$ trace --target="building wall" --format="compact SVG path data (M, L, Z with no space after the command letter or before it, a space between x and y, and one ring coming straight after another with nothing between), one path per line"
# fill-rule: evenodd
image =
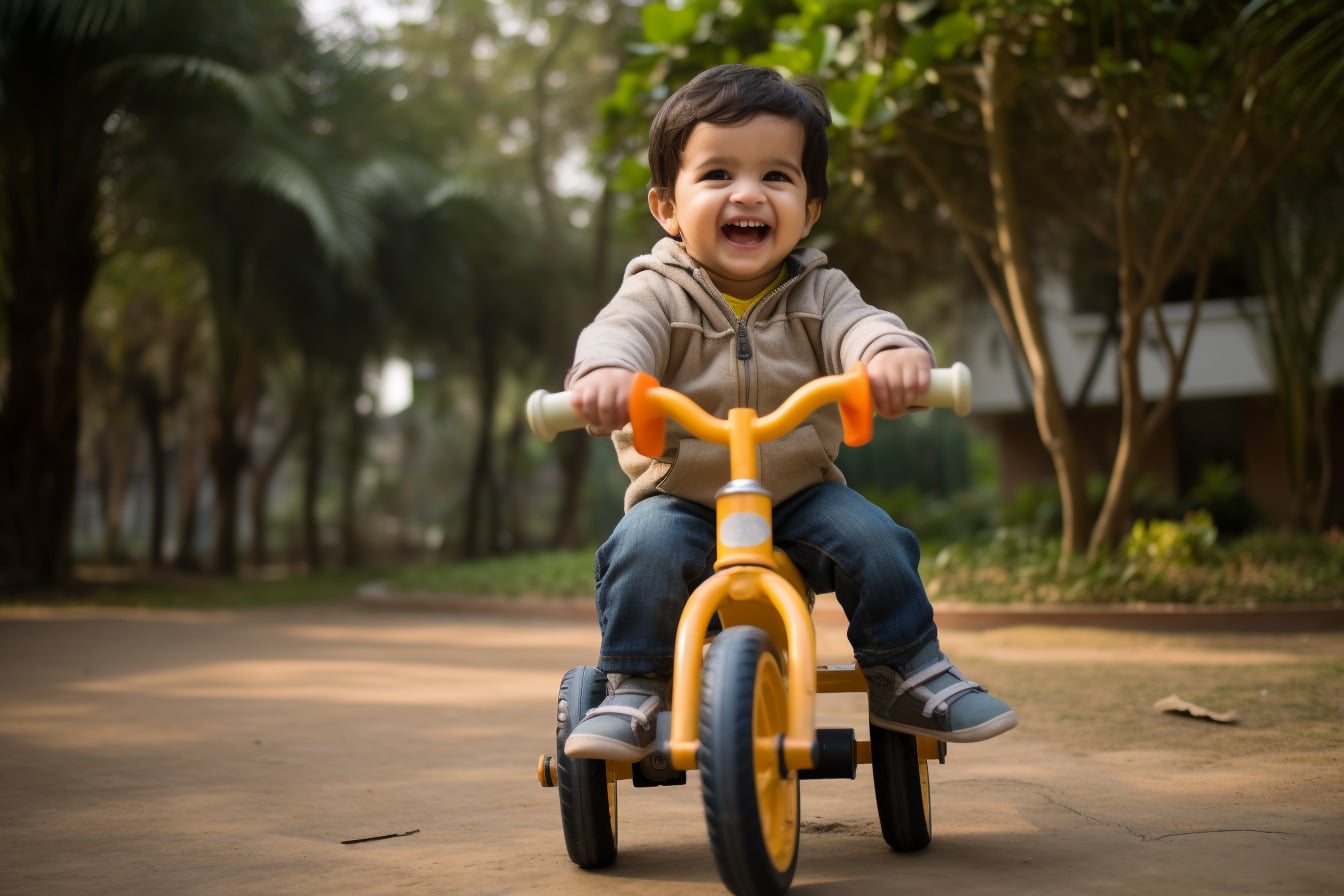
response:
M1155 437L1142 469L1159 491L1178 499L1186 495L1199 479L1203 467L1224 462L1243 478L1246 494L1261 524L1274 528L1288 527L1292 518L1292 501L1282 424L1274 400L1265 396L1213 399L1182 403ZM1033 415L1025 413L976 414L976 425L996 441L1000 466L1000 494L1007 501L1026 484L1055 483L1054 469L1039 436ZM1114 409L1090 408L1079 414L1073 422L1088 476L1108 476L1118 440L1118 423ZM1329 420L1334 469L1324 525L1344 527L1344 414L1334 413ZM1344 389L1334 389L1332 408L1344 408ZM1180 511L1179 501L1169 509Z
M1292 511L1287 458L1269 361L1257 331L1265 326L1263 301L1213 300L1204 303L1181 385L1179 405L1152 445L1143 470L1171 494L1184 496L1210 464L1225 463L1244 478L1246 494L1263 524L1279 528L1289 523ZM969 311L961 358L974 371L974 421L998 440L1002 495L1010 497L1027 482L1054 481L1054 471L1036 429L1027 376L990 309L982 303ZM1105 337L1106 320L1102 315L1072 312L1075 303L1062 276L1042 276L1046 334L1065 402L1077 402L1097 345ZM1090 476L1108 476L1118 438L1118 397L1113 344L1103 350L1098 374L1073 422ZM1326 335L1322 375L1334 387L1333 414L1329 420L1334 468L1325 525L1344 526L1344 302L1336 308ZM1159 401L1167 389L1170 374L1165 354L1150 337L1141 352L1140 367L1144 398ZM1175 333L1181 333L1192 309L1178 304L1163 306L1163 314Z

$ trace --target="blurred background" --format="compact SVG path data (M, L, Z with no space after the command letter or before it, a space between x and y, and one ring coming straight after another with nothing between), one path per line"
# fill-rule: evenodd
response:
M608 443L573 432L544 445L528 433L521 411L533 388L560 389L577 334L614 292L626 263L661 236L645 207L647 122L671 91L711 64L746 61L820 79L833 106L831 196L811 240L865 292L976 374L976 412L965 420L940 411L878 427L877 446L841 455L850 481L924 538L927 579L953 567L981 572L946 588L1023 596L1004 582L1015 563L1040 599L1344 598L1343 420L1344 296L1344 21L1334 0L1133 3L1104 0L682 0L660 4L600 0L230 0L0 0L0 588L32 596L95 577L186 573L273 579L332 569L454 570L494 557L561 556L572 581L544 566L540 588L586 591L592 550L619 516L624 482ZM1215 568L1198 586L1151 578L1156 568Z

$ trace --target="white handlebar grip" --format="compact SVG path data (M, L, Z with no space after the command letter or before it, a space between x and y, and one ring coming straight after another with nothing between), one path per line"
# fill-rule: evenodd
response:
M972 377L970 369L963 362L956 362L950 367L931 370L930 389L921 398L921 404L926 406L951 408L958 416L965 416L970 413L972 402Z
M576 414L570 402L569 392L549 393L544 390L537 390L530 395L526 404L526 414L528 425L539 439L550 443L559 432L582 428L586 425Z

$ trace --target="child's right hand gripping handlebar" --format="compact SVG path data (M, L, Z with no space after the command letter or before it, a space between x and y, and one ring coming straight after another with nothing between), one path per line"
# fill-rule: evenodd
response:
M568 392L550 393L538 389L529 396L526 406L526 414L529 426L537 437L546 442L551 442L559 432L582 428L586 425L573 410ZM937 407L950 408L959 416L966 416L971 411L972 395L972 377L969 368L960 361L948 367L931 370L930 389L923 395L919 405L912 406L912 410Z

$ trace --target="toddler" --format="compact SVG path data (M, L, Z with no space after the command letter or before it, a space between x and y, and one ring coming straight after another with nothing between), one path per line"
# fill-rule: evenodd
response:
M598 667L607 675L609 696L571 731L564 750L571 757L638 761L652 751L656 714L667 706L677 622L690 592L712 573L716 547L714 497L728 471L727 448L700 441L669 420L664 456L646 459L633 449L627 405L633 375L643 370L721 418L734 406L770 413L802 383L865 363L878 414L897 418L928 389L933 359L930 345L893 314L866 304L853 283L818 250L798 247L819 218L827 187L829 110L821 89L811 80L789 81L768 68L726 64L703 72L666 100L650 126L648 208L669 236L628 265L620 291L581 334L566 382L575 409L594 434L612 434L621 466L630 478L623 518L595 556L596 601L602 637ZM760 446L762 484L773 494L775 540L816 592L834 592L849 621L848 636L869 687L870 722L884 728L956 742L980 741L1015 727L1016 713L959 672L940 651L933 611L917 572L919 552L915 536L847 485L835 462L843 432L837 408L830 404L782 439Z

